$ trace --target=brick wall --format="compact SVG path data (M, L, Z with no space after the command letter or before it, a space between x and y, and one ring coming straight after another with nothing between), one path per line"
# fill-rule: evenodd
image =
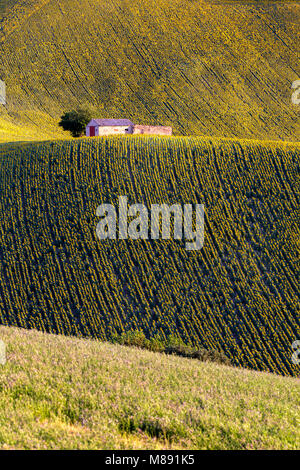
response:
M139 125L135 125L134 127L133 134L139 134L158 135L172 135L172 128L167 126L155 126Z

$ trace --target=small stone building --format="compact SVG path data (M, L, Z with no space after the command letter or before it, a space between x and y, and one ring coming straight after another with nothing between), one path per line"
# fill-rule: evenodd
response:
M172 127L160 126L136 125L128 119L92 119L86 127L86 136L91 137L108 135L125 134L134 134L157 135L172 135Z
M133 132L134 124L130 120L126 119L92 119L86 127L86 136L91 137L104 135L119 134L132 134Z

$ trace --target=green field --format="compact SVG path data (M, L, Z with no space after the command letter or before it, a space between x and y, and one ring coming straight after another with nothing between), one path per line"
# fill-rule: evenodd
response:
M299 110L291 101L291 83L300 77L298 62L300 5L285 2L265 3L214 4L205 0L136 0L19 0L0 25L0 78L7 82L7 108L0 107L0 140L40 140L63 136L57 125L61 113L73 107L84 105L92 106L99 117L127 117L136 123L173 125L175 134L188 134L295 141L299 139Z
M296 379L169 356L88 340L55 336L13 328L0 327L0 337L7 345L7 364L0 367L0 449L7 449L231 449L298 449L300 444L299 421L299 385Z
M299 367L291 362L291 343L299 338L299 144L185 137L135 137L130 136L36 143L0 145L0 262L1 276L0 299L0 323L69 335L96 337L105 340L122 331L142 329L148 337L173 334L196 346L223 351L237 365L289 375L299 375ZM102 203L118 204L118 196L127 195L129 203L166 204L204 203L205 207L205 242L202 251L187 252L184 241L164 240L148 240L100 241L96 236L96 209Z

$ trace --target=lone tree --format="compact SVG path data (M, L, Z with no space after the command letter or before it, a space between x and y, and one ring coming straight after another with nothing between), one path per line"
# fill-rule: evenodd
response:
M69 112L64 113L61 117L61 121L59 122L59 126L63 127L64 131L70 131L73 137L80 137L84 133L86 126L90 121L92 117L91 111L87 109L76 109L78 110L73 110Z

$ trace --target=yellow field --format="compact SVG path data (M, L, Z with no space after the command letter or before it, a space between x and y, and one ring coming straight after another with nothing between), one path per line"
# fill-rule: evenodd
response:
M134 2L127 0L19 0L0 23L0 78L7 83L7 108L0 107L0 118L19 127L19 140L36 140L36 130L39 129L39 140L62 136L56 126L61 114L72 107L87 105L95 107L95 113L101 117L127 117L138 123L172 125L176 134L188 134L295 141L299 139L299 108L291 103L291 83L300 77L298 56L299 42L299 6L279 3L258 5L240 3L215 5L205 0L138 0ZM9 135L0 129L0 140L10 140ZM32 126L32 133L26 131Z

